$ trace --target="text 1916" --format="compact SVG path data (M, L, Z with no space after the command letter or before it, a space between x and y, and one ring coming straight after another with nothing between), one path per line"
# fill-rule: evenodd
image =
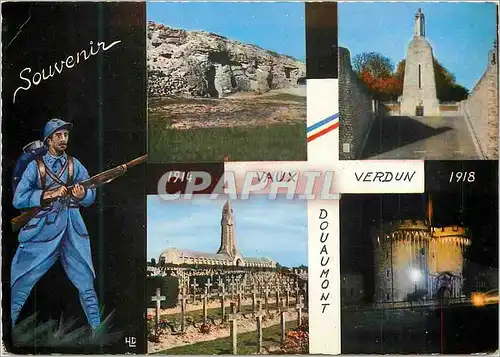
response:
M468 171L463 172L459 171L460 172L453 172L452 170L450 177L449 182L458 182L456 183L463 182L467 182L472 183L470 182L475 182L475 172L473 171L468 172Z

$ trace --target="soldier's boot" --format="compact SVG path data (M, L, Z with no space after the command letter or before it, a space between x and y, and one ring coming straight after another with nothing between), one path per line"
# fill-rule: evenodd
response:
M13 291L15 292L10 292L12 293L11 308L11 317L12 325L13 327L16 323L22 308L28 298L29 294L24 291Z
M98 301L96 293L94 289L88 289L80 292L80 301L88 321L92 329L95 330L101 323Z

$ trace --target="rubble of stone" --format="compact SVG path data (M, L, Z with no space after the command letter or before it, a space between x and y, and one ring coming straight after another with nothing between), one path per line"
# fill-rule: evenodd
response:
M296 87L302 82L306 75L305 63L288 56L275 53L250 44L245 44L211 33L200 31L188 31L169 27L149 21L147 25L147 48L148 92L149 96L213 97L220 98L232 93L247 92L263 93L273 89Z

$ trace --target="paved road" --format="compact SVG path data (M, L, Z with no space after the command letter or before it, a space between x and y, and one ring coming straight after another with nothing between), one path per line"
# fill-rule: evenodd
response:
M375 119L362 154L362 159L415 159L438 160L468 160L481 159L472 139L471 133L464 117L420 117L393 116Z

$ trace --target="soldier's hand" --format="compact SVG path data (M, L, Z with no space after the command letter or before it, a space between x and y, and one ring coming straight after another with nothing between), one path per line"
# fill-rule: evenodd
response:
M66 196L68 192L67 188L64 186L62 186L56 189L45 191L43 192L42 199L49 202L58 198Z
M85 195L85 188L81 185L76 183L72 189L72 195L79 200L83 199Z
M63 197L67 195L68 193L67 187L63 186L59 187L56 191L56 197Z

